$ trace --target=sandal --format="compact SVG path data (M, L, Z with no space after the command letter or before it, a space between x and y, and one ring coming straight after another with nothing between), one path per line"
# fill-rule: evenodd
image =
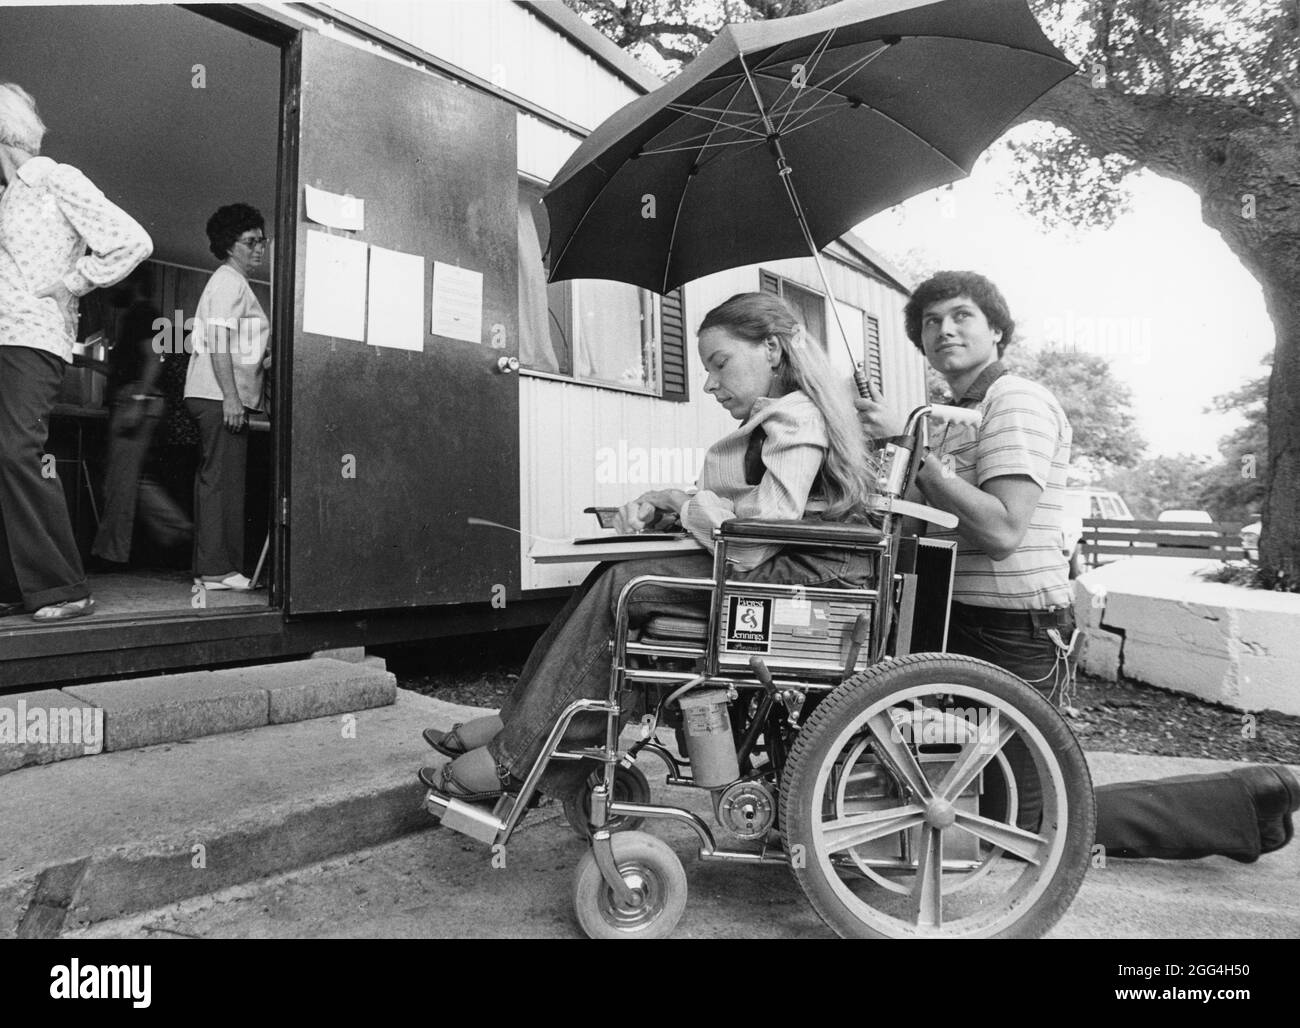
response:
M443 731L433 728L424 729L422 735L426 742L438 752L452 758L456 758L468 751L458 732L464 723L457 723L448 731ZM455 747L449 746L449 742L453 743Z
M468 789L456 778L449 762L439 767L423 767L418 773L419 781L428 788L450 798L471 803L497 800L503 795L505 790L499 789L475 792Z

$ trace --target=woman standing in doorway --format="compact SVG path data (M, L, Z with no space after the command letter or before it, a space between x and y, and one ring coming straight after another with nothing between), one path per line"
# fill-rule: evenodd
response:
M0 606L0 618L32 610L36 621L56 621L90 614L94 608L69 517L62 482L50 472L53 461L45 452L51 414L58 398L66 364L71 363L79 296L121 280L152 253L152 242L143 228L112 202L77 169L40 155L45 128L30 94L14 84L0 83Z
M268 345L270 326L265 312L248 284L248 276L262 265L267 245L264 220L258 209L239 203L218 208L206 225L211 253L223 262L204 289L197 308L184 394L186 405L199 427L202 455L195 487L195 582L207 589L249 591L253 585L242 572L244 560L244 506L249 412L260 411L264 371L270 364Z

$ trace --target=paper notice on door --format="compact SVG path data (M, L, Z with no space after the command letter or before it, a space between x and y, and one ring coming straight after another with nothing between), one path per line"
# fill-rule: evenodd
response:
M482 342L482 305L483 277L482 273L434 261L432 300L432 334L475 343Z
M369 286L367 340L370 345L422 351L424 344L423 315L424 305L424 258L420 255L412 255L371 245L369 260Z
M311 221L331 227L352 231L362 231L364 227L364 199L347 195L338 195L306 184L305 189L306 217Z
M304 332L364 342L365 332L367 277L367 243L310 230L307 234L303 327Z

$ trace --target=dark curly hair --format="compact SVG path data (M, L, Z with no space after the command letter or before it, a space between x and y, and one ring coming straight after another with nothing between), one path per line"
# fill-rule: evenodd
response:
M991 328L1001 330L1002 335L996 346L999 359L1012 340L1016 327L1005 299L996 285L984 276L974 272L960 271L939 271L916 288L906 306L904 313L906 333L918 350L924 351L922 340L922 317L926 308L933 304L961 297L968 297L984 314Z
M211 252L219 261L225 261L235 243L243 234L251 229L258 229L265 232L265 223L262 214L254 207L241 202L221 207L209 218L206 227Z

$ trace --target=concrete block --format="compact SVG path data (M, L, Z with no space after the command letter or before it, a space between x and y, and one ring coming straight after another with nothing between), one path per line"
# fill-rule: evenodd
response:
M0 775L27 766L47 763L102 752L104 715L97 707L59 690L47 689L0 697Z
M351 663L360 663L366 659L365 647L346 647L316 651L310 655L310 659L329 659L343 661Z
M1123 672L1126 677L1179 692L1187 693L1208 701L1237 706L1238 694L1238 668L1226 653L1216 656L1190 649L1169 638L1134 637L1131 632L1125 641L1123 651Z
M224 673L202 671L156 677L68 687L66 692L104 709L105 734L104 750L116 751L267 725L268 701L266 691L245 679L225 677Z
M1108 681L1116 681L1119 675L1121 648L1124 640L1117 634L1100 628L1084 630L1079 643L1082 648L1079 660L1079 668L1086 674Z
M1238 705L1245 710L1274 710L1293 715L1300 715L1300 670L1295 656L1279 657L1242 654L1240 658L1241 675Z
M1101 627L1106 601L1106 588L1100 583L1091 581L1085 576L1074 581L1073 605L1077 627L1082 630L1095 629Z
M268 694L268 717L271 724L280 724L388 705L394 702L396 695L396 677L387 671L367 665L324 659L313 659L263 667L258 679Z

